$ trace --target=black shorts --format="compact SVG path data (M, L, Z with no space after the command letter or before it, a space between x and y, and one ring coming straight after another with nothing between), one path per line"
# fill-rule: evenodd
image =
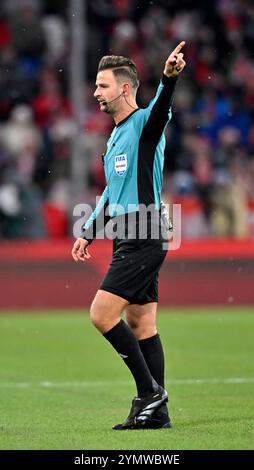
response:
M113 258L108 270L100 286L101 289L119 296L125 299L131 304L145 304L151 302L158 302L158 279L159 271L167 253L168 245L168 235L166 231L162 231L156 239L151 239L151 231L148 229L147 239L142 239L138 238L130 239L125 237L115 239L113 245Z

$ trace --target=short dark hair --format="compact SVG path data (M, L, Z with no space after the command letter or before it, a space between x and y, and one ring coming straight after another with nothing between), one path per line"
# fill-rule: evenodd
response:
M132 60L122 56L109 55L111 56L103 56L99 63L98 68L98 72L104 70L108 69L112 69L113 73L116 78L127 79L131 84L134 90L136 91L139 85L139 81L138 76L136 64Z

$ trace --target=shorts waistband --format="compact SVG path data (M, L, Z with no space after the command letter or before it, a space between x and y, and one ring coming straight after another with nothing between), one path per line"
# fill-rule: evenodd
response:
M116 223L121 223L125 224L131 222L147 221L149 222L154 220L155 222L159 222L161 215L161 209L153 209L155 210L143 211L136 211L123 214L111 218L112 221Z

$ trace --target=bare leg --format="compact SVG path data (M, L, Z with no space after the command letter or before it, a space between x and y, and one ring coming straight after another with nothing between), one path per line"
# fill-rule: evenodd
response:
M102 290L98 290L92 303L90 310L90 317L92 322L97 329L103 334L104 334L115 326L119 322L121 318L121 314L124 308L128 305L128 301L116 295Z
M126 320L128 324L139 341L140 340L151 337L157 334L156 324L157 302L153 302L142 305L135 304L129 305L125 308L126 316Z

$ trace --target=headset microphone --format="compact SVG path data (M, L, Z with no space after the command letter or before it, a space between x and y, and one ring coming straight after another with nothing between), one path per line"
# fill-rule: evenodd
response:
M131 108L135 110L139 108L134 107L129 103L128 102L126 99L125 95L126 93L124 90L121 94L112 100L110 101L103 101L101 102L104 106L109 104L120 98L122 96L123 96L126 102Z
M110 101L102 101L102 104L105 105L109 104L113 102L122 96L125 95L125 92L122 92L121 94L112 100Z

